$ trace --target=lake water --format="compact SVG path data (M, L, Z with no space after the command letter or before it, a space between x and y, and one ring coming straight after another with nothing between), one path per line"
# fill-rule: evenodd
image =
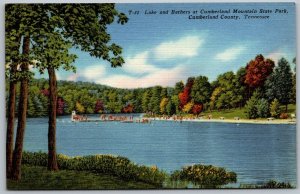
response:
M296 125L269 125L247 124L212 123L155 121L149 124L110 122L86 122L78 123L70 122L70 117L59 117L57 124L57 152L72 156L98 154L109 154L122 155L139 164L154 165L169 172L179 169L183 166L196 163L209 164L223 167L238 174L238 184L242 183L249 184L259 184L267 181L271 179L279 181L289 182L296 186ZM47 127L48 122L47 118L28 118L25 136L25 150L30 151L47 151Z

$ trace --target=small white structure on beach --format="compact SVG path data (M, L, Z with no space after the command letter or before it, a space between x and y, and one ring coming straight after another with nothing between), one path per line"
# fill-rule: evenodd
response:
M75 121L74 117L76 116L76 111L72 111L71 118L72 123L74 121Z

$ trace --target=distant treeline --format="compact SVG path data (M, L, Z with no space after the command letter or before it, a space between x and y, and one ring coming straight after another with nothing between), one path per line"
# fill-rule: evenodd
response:
M242 67L236 72L229 71L219 75L215 81L209 82L207 76L189 77L185 84L181 81L177 82L174 87L166 87L156 86L147 88L129 89L120 89L88 82L57 81L58 88L57 111L58 115L70 114L74 110L81 114L102 113L139 113L144 112L157 115L162 114L169 115L187 113L197 115L204 111L228 109L247 106L247 114L249 118L266 117L270 115L270 105L274 100L283 105L296 102L296 79L295 70L292 72L289 62L283 58L279 60L277 65L270 59L265 59L262 55L258 55L244 67ZM48 80L44 79L35 79L30 82L28 109L28 116L35 117L46 116L48 113L48 101L49 89ZM295 58L293 63L296 63Z

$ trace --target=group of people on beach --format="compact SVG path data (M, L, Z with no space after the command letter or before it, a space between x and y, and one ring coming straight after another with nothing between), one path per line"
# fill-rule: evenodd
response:
M115 116L111 115L101 114L100 117L101 120L104 121L115 121L128 122L145 123L150 123L150 120L146 118L140 119L134 119L134 117L132 116Z
M73 120L78 121L87 121L88 118L87 115L73 115Z
M124 116L115 116L111 115L101 114L100 117L101 120L108 121L133 121L133 116L128 116L130 117Z

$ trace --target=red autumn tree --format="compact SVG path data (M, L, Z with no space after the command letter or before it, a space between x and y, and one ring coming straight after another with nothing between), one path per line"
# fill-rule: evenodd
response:
M57 100L57 114L59 115L63 115L64 113L65 102L64 101L62 97L58 97Z
M122 112L125 113L132 113L134 109L134 106L131 104L126 105L124 108L123 106Z
M183 92L179 93L178 98L179 96L180 104L181 105L179 105L181 109L189 102L190 98L189 93L189 91L186 87Z
M201 113L203 109L203 105L201 104L194 104L194 106L192 108L192 113L195 115L197 115Z
M263 85L267 78L272 72L275 65L274 63L275 62L270 59L264 59L263 54L262 56L261 54L256 56L255 60L252 60L247 64L246 69L245 83L251 88L255 88L259 87Z
M185 86L183 92L179 93L178 96L180 101L180 105L179 106L181 109L190 101L191 97L190 98L191 89L194 83L195 78L193 77L189 77Z
M50 92L49 93L49 89L42 89L40 92L45 96L49 96Z
M94 112L95 113L103 112L104 110L104 105L102 101L101 100L97 100L95 105Z

